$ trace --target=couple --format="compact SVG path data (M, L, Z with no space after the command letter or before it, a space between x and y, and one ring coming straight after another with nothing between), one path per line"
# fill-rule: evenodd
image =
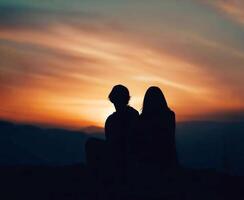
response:
M161 167L162 170L173 167L177 165L175 142L175 114L168 106L165 98L160 88L153 86L147 90L144 98L142 111L140 115L135 109L128 105L130 98L129 91L124 85L115 85L109 95L109 99L114 105L116 111L107 118L105 125L105 132L106 140L105 142L98 139L90 139L87 143L86 147L87 155L87 161L89 166L94 169L94 173L100 171L100 174L107 174L97 168L99 168L106 165L107 172L121 182L126 182L128 174L128 169L131 163L137 162L154 164Z

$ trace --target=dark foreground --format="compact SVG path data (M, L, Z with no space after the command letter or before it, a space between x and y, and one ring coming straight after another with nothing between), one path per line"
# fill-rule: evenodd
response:
M23 199L44 200L55 199L60 200L67 199L72 200L109 199L163 199L190 199L194 200L223 199L244 199L244 177L237 177L225 175L208 170L185 170L181 171L181 177L177 178L167 185L157 186L161 191L160 195L155 194L151 196L145 195L143 190L132 194L125 189L117 188L114 186L108 186L106 187L92 179L84 165L72 165L74 166L56 167L27 166L17 167L0 167L0 199Z

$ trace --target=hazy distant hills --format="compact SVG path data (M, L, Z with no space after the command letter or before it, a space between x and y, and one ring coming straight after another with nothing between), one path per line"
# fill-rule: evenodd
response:
M0 165L24 165L28 164L41 165L67 165L80 163L85 161L85 156L84 145L88 138L92 136L104 138L104 134L100 133L104 129L95 127L90 127L86 128L81 131L72 131L60 129L45 129L29 125L17 125L7 122L0 122ZM177 124L177 128L176 141L178 154L180 162L183 166L193 168L211 168L236 174L244 175L244 123L201 122L185 122Z
M84 159L84 145L88 137L85 133L73 131L64 130L60 129L43 129L38 127L27 125L17 125L6 122L0 122L0 164L5 165L34 164L43 165L47 164L52 165L65 165L70 164L81 163Z
M197 168L212 168L234 174L244 175L244 122L184 122L177 124L177 129L176 140L178 156L181 164L186 167Z
M104 133L104 128L95 126L89 126L87 127L86 127L80 130L82 131L82 132L90 134L94 134L98 133L101 134L99 133Z

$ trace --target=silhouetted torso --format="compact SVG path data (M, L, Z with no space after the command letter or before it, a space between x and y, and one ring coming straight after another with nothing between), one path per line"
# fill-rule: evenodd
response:
M120 154L125 155L130 136L130 134L133 134L133 130L136 122L139 116L139 113L133 108L129 106L126 106L124 110L115 112L108 117L105 124L105 133L106 139L110 149L115 153L116 153L118 158L119 158Z
M136 133L134 140L134 148L136 159L137 159L143 162L147 162L151 163L160 164L162 167L167 168L173 165L176 165L177 161L175 143L175 116L174 111L168 110L165 112L159 112L152 115L148 115L144 114L140 115Z
M129 106L126 106L125 109L115 112L108 117L105 124L105 132L107 147L108 151L107 152L109 166L110 174L111 176L116 177L114 181L116 180L122 183L125 183L127 179L127 170L128 144L130 140L131 134L135 131L133 130L137 120L138 120L139 114L136 110Z

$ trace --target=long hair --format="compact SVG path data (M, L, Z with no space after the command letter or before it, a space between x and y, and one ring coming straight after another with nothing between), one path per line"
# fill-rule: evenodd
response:
M153 86L149 88L148 89L145 94L143 102L142 113L142 115L148 115L160 113L164 113L170 111L166 100L163 93L159 87Z

